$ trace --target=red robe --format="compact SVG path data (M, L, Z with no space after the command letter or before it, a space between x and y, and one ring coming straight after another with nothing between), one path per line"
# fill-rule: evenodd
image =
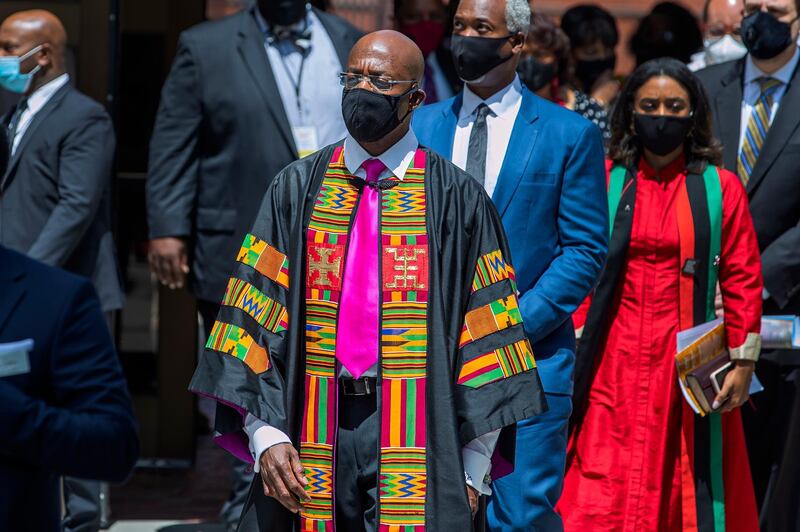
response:
M679 330L679 235L676 210L677 192L686 175L683 156L658 173L642 159L637 176L636 202L630 240L607 341L596 363L586 411L570 441L564 490L558 507L567 531L605 530L624 531L679 531L685 529L682 513L681 438L682 416L690 414L678 386L675 361L676 334ZM760 331L762 284L759 250L743 186L734 174L720 169L723 209L722 244L719 272L729 347L742 349ZM739 410L723 415L724 475L727 531L758 531L757 513ZM588 308L588 301L574 314L576 328L582 327Z

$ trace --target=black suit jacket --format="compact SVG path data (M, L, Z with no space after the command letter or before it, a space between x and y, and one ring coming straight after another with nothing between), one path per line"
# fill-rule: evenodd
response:
M165 85L151 142L147 189L148 220L150 237L184 237L190 239L191 265L190 287L198 298L216 302L221 299L233 260L246 232L251 226L267 186L278 172L298 157L293 137L264 46L264 38L251 9L235 15L189 29L180 36L177 55ZM314 11L331 39L343 66L360 33L341 19L320 11Z
M114 130L110 119L103 107L67 84L56 92L43 108L35 115L0 181L0 244L48 264L62 268L92 280L100 297L103 310L120 309L123 302L111 229L111 183L115 144ZM13 110L4 117L4 125L10 121Z
M35 345L29 355L31 371L23 375L0 377L0 530L42 532L60 530L59 475L116 482L124 481L138 457L137 430L125 381L98 300L90 283L81 277L45 265L0 246L0 344L32 339Z
M747 186L751 211L762 255L764 284L771 297L765 304L765 314L800 314L800 69L796 69L783 97ZM736 173L739 142L745 59L708 67L697 74L708 91L713 109L715 135L724 143L724 166Z

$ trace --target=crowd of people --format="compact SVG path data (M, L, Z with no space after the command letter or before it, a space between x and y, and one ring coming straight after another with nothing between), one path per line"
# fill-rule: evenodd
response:
M232 491L219 516L230 531L438 531L442 530L541 531L793 531L800 520L800 357L795 349L761 349L762 316L800 314L800 0L706 0L700 21L676 2L661 2L642 20L628 45L637 65L631 73L617 72L618 28L613 15L599 5L578 5L551 19L526 0L394 0L393 28L363 34L343 19L303 0L259 0L181 33L152 134L146 190L150 266L155 279L169 289L188 288L196 298L206 342L189 390L216 402L215 441L231 455ZM119 482L129 474L139 453L134 416L109 331L113 314L123 303L112 244L110 200L114 143L113 125L103 108L73 88L65 68L66 30L53 14L36 9L11 15L0 25L0 86L21 96L4 120L0 160L0 489L0 528L12 531L97 530L101 481ZM676 363L678 333L723 318L729 367L709 401L711 414L697 415L680 385ZM750 398L754 374L764 387Z

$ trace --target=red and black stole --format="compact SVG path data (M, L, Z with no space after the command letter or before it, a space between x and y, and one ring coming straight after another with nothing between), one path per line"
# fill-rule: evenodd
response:
M722 195L718 169L709 164L702 174L690 173L680 187L677 206L681 266L679 286L680 331L715 319L714 302L721 245L722 217ZM611 311L620 283L620 273L624 268L632 228L636 195L636 173L616 165L610 173L608 194L610 243L607 261L594 294L576 356L573 424L578 424L587 406L588 393L599 357L598 352L604 346L610 325ZM722 419L720 414L712 414L703 418L694 414L688 404L683 404L681 458L683 530L723 532L725 528L725 503L723 470Z

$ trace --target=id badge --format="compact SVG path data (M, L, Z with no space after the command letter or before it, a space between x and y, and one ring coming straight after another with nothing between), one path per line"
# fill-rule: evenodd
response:
M31 371L29 356L29 352L33 350L34 344L32 339L10 343L0 343L0 377L8 377L27 374Z
M298 156L302 158L312 154L319 149L317 132L315 126L298 126L292 128L293 134L298 152Z

